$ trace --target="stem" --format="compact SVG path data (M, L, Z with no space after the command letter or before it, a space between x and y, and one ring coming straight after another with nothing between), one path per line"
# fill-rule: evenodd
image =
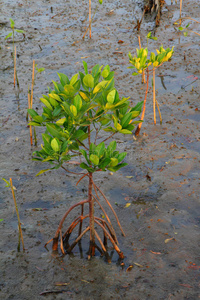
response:
M142 121L144 118L146 106L146 100L148 91L149 77L149 72L147 67L147 77L146 88L145 97L144 101L142 114L141 119ZM140 132L142 124L142 123L143 122L139 123L137 128L135 132L135 136L138 136Z
M30 141L31 147L33 145L32 134L32 127L33 126L29 125L30 133ZM28 107L30 110L31 106L30 93L28 90ZM31 116L30 118L30 122L32 120Z
M179 24L181 25L182 20L181 19L182 5L182 0L180 0L180 17Z
M14 202L17 215L18 221L19 232L21 236L22 243L23 249L23 251L25 251L24 242L22 232L20 218L18 209L15 195L13 186L12 182L12 178L10 178L10 182L12 194ZM20 248L19 245L18 243L18 248Z
M156 126L156 114L155 105L156 101L155 86L155 69L153 66L153 105L154 119L154 123Z
M93 184L92 174L93 173L89 172L89 178L88 195L89 208L90 228L90 246L89 253L88 257L90 258L90 257L95 255L95 238L94 221L94 200L92 196L92 182Z
M32 81L31 94L31 108L32 110L33 98L33 94L34 80L34 72L35 64L35 60L33 60L33 66L32 77Z
M115 131L114 133L107 138L102 141L103 142L104 142L113 137L116 133Z

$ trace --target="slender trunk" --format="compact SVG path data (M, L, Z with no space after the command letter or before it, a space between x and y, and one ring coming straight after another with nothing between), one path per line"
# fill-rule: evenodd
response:
M155 69L153 66L153 105L154 119L154 123L156 126L156 108L155 110L156 101L155 86Z
M95 255L95 238L94 221L94 200L92 196L92 181L93 183L92 177L92 173L89 173L89 184L88 193L89 209L90 227L90 246L89 253L88 257L90 258L90 257Z
M149 72L147 67L147 75L146 88L145 97L144 101L142 114L141 119L142 121L144 118L146 106L146 101L148 90L149 76ZM137 128L135 132L135 136L138 136L140 132L142 124L142 123L143 122L139 123Z

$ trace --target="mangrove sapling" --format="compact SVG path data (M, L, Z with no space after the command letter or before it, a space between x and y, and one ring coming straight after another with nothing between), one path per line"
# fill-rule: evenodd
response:
M168 48L165 50L162 45L159 50L157 49L156 48L157 54L156 56L154 52L150 52L150 56L148 59L148 48L135 49L137 50L137 55L133 57L130 52L129 55L129 62L134 66L128 67L131 68L135 68L137 72L133 72L132 75L137 76L135 75L142 74L143 70L147 72L146 89L143 109L141 118L142 122L145 114L146 104L146 100L148 92L149 80L149 75L153 73L153 104L154 120L154 124L156 124L156 114L155 105L157 105L160 117L160 123L162 123L162 120L158 103L155 97L155 72L157 68L161 66L164 62L168 61L172 57L173 53L173 46L172 49ZM143 123L139 123L134 135L138 136L140 132L142 124ZM149 72L149 66L152 66L152 68Z
M13 56L14 72L14 88L15 86L15 78L17 82L17 84L18 88L19 87L19 83L17 75L16 64L16 55L15 38L15 32L24 34L24 31L23 30L15 29L15 23L13 19L11 17L10 20L10 26L12 30L13 31L9 33L5 38L6 41L9 37L13 36L12 37L13 51Z
M23 236L21 227L21 223L18 209L16 199L14 190L17 189L13 186L12 182L12 178L10 178L10 181L5 180L7 179L2 178L5 182L6 183L6 187L10 187L11 189L12 194L13 198L16 211L18 220L18 228L19 232L18 239L18 246L17 248L19 252L20 250L20 240L22 241L23 251L25 251Z
M58 251L58 244L60 238L60 248L63 254L71 252L76 245L88 231L90 234L90 244L88 254L88 258L95 256L95 249L108 257L107 240L109 240L121 259L124 254L119 250L117 237L106 208L101 204L100 199L103 199L114 215L123 235L124 233L117 216L111 204L103 192L96 184L94 179L94 175L107 170L115 172L128 164L121 161L126 157L127 152L119 153L116 149L117 144L115 140L107 143L116 133L127 134L131 134L134 127L135 119L140 113L143 102L138 103L134 108L130 107L128 98L124 98L120 99L119 95L114 85L114 74L108 65L104 67L97 65L93 67L91 73L88 72L87 63L83 61L84 73L75 74L70 80L65 74L58 73L60 81L59 83L53 81L54 86L54 90L49 89L48 96L44 95L40 100L44 105L41 117L34 109L29 109L28 111L33 120L29 124L35 126L44 126L46 131L42 136L44 144L41 150L34 152L34 160L52 164L51 168L39 171L38 175L49 170L61 168L70 174L74 174L80 176L77 186L83 178L88 178L88 195L87 199L80 201L69 208L61 220L54 237L48 243L53 241L52 250ZM66 231L63 231L63 223L71 211L77 207L81 207L81 214L74 219ZM106 218L100 218L94 215L94 207L95 203L100 209ZM70 236L79 225L78 236L70 245L69 240ZM75 163L81 171L75 171L70 169ZM104 138L99 134L104 131L110 134ZM103 231L103 240L99 234L99 228ZM83 229L83 222L88 221L88 225ZM89 206L89 211L85 213L85 206ZM73 162L69 161L73 158Z

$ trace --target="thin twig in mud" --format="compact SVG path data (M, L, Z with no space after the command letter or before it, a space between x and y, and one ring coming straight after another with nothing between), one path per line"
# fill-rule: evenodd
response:
M159 105L156 98L155 99L157 108L159 113L160 121L160 125L162 125L162 119L161 112L159 106Z
M30 133L30 141L31 147L33 145L32 134L32 127L33 126L29 125ZM30 93L28 90L28 108L31 109L31 100ZM30 118L30 122L32 120L31 116Z
M34 80L34 74L35 64L35 60L33 60L33 66L32 75L32 79L31 94L31 108L32 110L33 98L33 94Z
M65 253L64 249L63 244L62 232L60 229L60 245L61 251L64 255Z
M16 74L16 45L15 47L14 60L14 86L15 88Z
M180 0L180 18L179 23L181 26L182 19L181 19L182 5L182 0Z
M18 209L15 195L14 190L14 188L12 182L12 178L10 178L10 184L13 198L14 202L17 215L18 220L19 236L20 238L21 236L21 238L23 249L24 252L25 250L23 236L21 227L21 223ZM19 252L20 250L20 239L19 237L18 250Z
M112 206L104 194L99 187L95 185L94 180L93 182L93 186L97 188L105 200L112 211L115 217L119 227L123 235L124 237L125 235L125 234L122 228L118 218Z

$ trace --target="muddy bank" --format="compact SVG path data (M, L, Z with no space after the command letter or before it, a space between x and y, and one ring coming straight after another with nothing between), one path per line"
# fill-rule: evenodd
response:
M164 48L175 46L173 59L159 70L156 77L157 99L160 105L164 125L153 125L152 93L149 93L145 120L139 138L117 136L119 150L128 152L127 161L130 165L113 175L107 173L97 177L97 181L114 206L126 234L125 238L121 236L114 218L111 218L117 230L120 246L126 257L123 262L119 262L117 255L113 253L112 264L108 264L99 256L87 262L88 236L82 241L82 254L77 246L74 251L74 255L62 257L54 257L49 246L49 253L43 246L53 236L63 213L69 206L86 197L86 179L76 188L76 178L65 174L63 170L54 171L35 177L42 167L31 159L32 153L36 148L30 146L26 117L28 85L31 85L32 61L45 68L45 72L36 76L34 92L34 108L42 109L39 97L47 92L47 86L52 86L51 80L57 80L57 72L63 72L70 76L82 69L82 58L91 67L97 63L111 66L115 73L116 85L121 95L130 96L133 106L144 98L145 87L141 83L140 78L131 76L127 54L138 46L138 34L134 29L137 15L143 12L136 2L128 1L106 1L97 11L92 27L92 39L81 40L88 22L87 2L61 1L32 1L31 4L24 1L2 1L1 32L2 45L0 51L1 61L0 72L1 94L0 127L1 161L0 178L13 179L21 217L26 253L17 253L17 220L10 192L4 186L4 182L0 182L1 189L0 216L4 221L0 223L1 236L0 259L1 270L0 287L2 299L66 299L184 299L195 300L199 298L199 165L200 158L199 143L199 128L200 68L199 57L200 41L199 36L192 34L187 37L177 31L173 24L179 15L179 6L168 0L164 3L160 26L154 31L159 41L149 41L149 47L152 52L162 43ZM12 44L3 41L9 31L9 17L15 20L16 28L26 30L26 37L16 36L18 74L20 85L20 91L13 88ZM199 21L199 4L195 1L184 1L183 16L189 16ZM144 21L141 25L141 43L146 46L145 35L154 28L155 22ZM191 23L191 30L200 32L199 24ZM56 293L40 295L43 291L52 291ZM38 146L42 143L38 128ZM92 3L93 12L97 3ZM72 217L79 213L74 211ZM131 205L125 208L127 202Z

